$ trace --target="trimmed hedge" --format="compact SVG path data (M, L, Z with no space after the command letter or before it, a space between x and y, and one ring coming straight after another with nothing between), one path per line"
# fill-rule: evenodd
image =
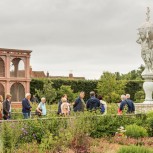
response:
M59 90L62 85L69 86L71 86L71 90L72 89L74 93L79 93L77 92L84 91L86 94L85 99L86 101L89 97L90 90L91 91L96 91L97 86L98 82L98 80L73 80L57 79L51 79L49 80L53 82L53 85L52 85L55 90ZM31 89L31 93L32 95L35 94L35 89L41 89L39 90L43 89L43 80L45 79L33 79L31 82L30 87Z
M90 90L91 91L97 91L97 88L98 80L74 80L58 79L51 79L49 80L53 82L53 85L52 85L55 90L59 90L62 85L64 85L71 86L71 87L74 92L75 93L79 93L77 92L84 91L86 94L85 99L86 101L89 97ZM136 99L134 98L136 93L139 91L143 90L142 86L144 81L142 80L138 81L136 80L134 81L130 80L132 81L127 81L127 83L125 87L125 94L128 93L131 95L131 99L135 101ZM32 79L31 83L30 84L31 91L32 95L35 94L35 89L43 89L43 83L44 79Z

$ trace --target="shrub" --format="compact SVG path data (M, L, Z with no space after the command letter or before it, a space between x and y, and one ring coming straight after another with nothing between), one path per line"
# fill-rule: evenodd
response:
M43 88L41 89L37 89L35 90L37 95L38 95L39 98L45 97L46 98L46 102L49 104L51 104L56 98L57 94L55 90L52 86L52 84L53 84L51 80L47 79L44 80Z
M139 103L144 101L145 97L145 95L144 91L137 91L135 94L135 98L134 96L135 102L139 102Z
M140 126L133 124L135 125L130 125L126 127L126 135L129 137L137 138L146 137L148 136L147 130L144 128Z
M108 72L104 72L99 81L98 82L97 88L98 94L99 94L104 96L104 100L106 100L108 102L116 102L116 101L118 102L119 98L120 100L119 95L120 95L124 93L124 89L126 84L126 81L121 80L117 80L116 77L116 75L112 73Z
M149 135L149 136L153 136L153 111L152 111L148 113L147 116L147 127Z
M9 123L5 122L3 123L2 124L2 133L1 137L2 135L2 139L3 145L2 143L3 147L3 151L4 153L11 152L12 152L14 148L18 145L18 140L20 136L20 132L21 133L19 129L21 128L18 126L16 126L16 123Z
M117 131L117 129L121 126L126 127L128 125L136 123L136 124L140 125L142 124L144 120L143 115L142 117L132 116L128 116L124 115L120 116L116 115L106 115L104 116L97 116L99 117L95 116L94 118L94 116L90 118L91 120L92 129L91 134L92 137L97 138L109 136L114 136Z
M129 93L131 95L131 99L134 100L135 100L134 97L135 97L135 93L137 93L137 92L142 90L144 88L142 88L144 80L143 82L143 80L139 81L136 80L132 81L127 81L127 83L125 87L125 93Z
M119 153L153 153L153 150L143 147L137 146L123 146L125 147L121 147L118 152Z
M74 93L72 89L71 90L71 86L68 86L62 85L58 91L57 94L57 98L59 99L65 94L69 95L68 96L68 100L69 102L73 102L75 98L76 98Z

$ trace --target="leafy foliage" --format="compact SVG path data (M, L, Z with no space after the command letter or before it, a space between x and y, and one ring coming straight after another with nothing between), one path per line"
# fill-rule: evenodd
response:
M144 91L137 91L135 94L135 98L134 96L135 102L139 102L139 103L144 101L145 97L145 95Z
M143 147L137 146L124 146L117 152L120 153L153 153L153 150Z
M129 137L137 138L146 137L148 136L147 130L144 128L135 124L134 125L130 125L126 127L126 135Z
M48 104L52 103L55 99L57 94L56 93L55 89L52 87L53 82L52 84L51 80L45 79L44 81L43 88L41 89L37 89L35 90L37 95L38 95L39 98L45 97Z
M97 87L98 93L99 95L103 95L105 100L108 102L119 102L120 98L120 95L123 94L124 94L124 90L126 82L126 81L121 80L117 80L116 75L112 73L108 72L104 72L99 81Z
M68 96L68 98L69 102L73 102L75 98L75 96L78 96L76 95L75 95L72 89L71 90L71 86L68 86L62 85L58 91L57 92L57 98L59 99L65 94L69 95Z

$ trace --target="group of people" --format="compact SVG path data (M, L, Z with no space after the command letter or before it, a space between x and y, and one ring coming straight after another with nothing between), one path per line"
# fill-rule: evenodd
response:
M70 104L68 100L68 96L65 94L62 96L58 104L58 112L56 112L60 115L66 116L70 115L71 110L73 109L74 112L84 112L86 108L87 111L99 111L103 114L106 114L107 112L107 103L104 101L103 100L102 96L96 96L94 91L91 91L90 94L90 98L85 102L84 100L85 96L85 92L82 91L76 99L74 103ZM3 98L0 94L0 120L5 119L3 120L7 120L11 118L11 98L12 98L11 94L7 94L5 100L3 100ZM121 95L121 101L119 106L118 113L120 116L123 112L123 110L127 110L126 114L127 113L134 113L135 111L135 107L133 102L130 98L130 95L128 94L124 95ZM22 101L22 111L24 119L26 119L30 118L31 114L32 107L30 103L31 101L31 94L29 93L27 93ZM43 97L38 105L36 109L36 114L39 116L46 116L47 112L46 105L45 106L46 100L47 99Z
M135 108L134 103L130 98L130 94L125 94L127 95L121 95L121 100L120 105L118 110L118 114L121 115L123 112L123 110L126 110L126 113L130 114L135 112Z
M24 96L26 97L22 100L22 111L24 119L26 119L30 118L31 114L32 105L31 107L30 103L31 99L31 95L32 94L28 93ZM39 116L46 116L47 112L46 105L45 106L46 100L46 99L44 96L42 99L41 97L41 102L39 103L37 108L36 109L36 114Z
M7 120L11 119L11 109L12 111L11 104L11 100L12 96L11 94L7 94L6 97L5 101L4 99L3 101L3 96L0 95L0 120L5 119L3 120ZM22 108L23 118L26 119L30 118L31 114L31 111L32 107L30 103L31 98L31 94L29 93L28 92L25 96L25 97L22 101ZM45 116L47 112L45 103L46 101L47 100L43 97L42 99L41 97L41 101L36 109L36 111L39 115L44 116Z
M81 91L83 92L80 92L79 96L72 105L73 108L72 108L74 112L84 112L86 108L89 111L95 111L100 110L101 113L105 113L106 115L107 111L107 106L106 102L102 100L102 96L98 96L98 97L97 99L94 91L91 91L90 93L90 97L87 101L86 104L84 100L85 94L85 92ZM66 116L70 114L71 108L71 106L68 100L68 96L65 94L64 94L58 104L58 112L57 112L58 114Z

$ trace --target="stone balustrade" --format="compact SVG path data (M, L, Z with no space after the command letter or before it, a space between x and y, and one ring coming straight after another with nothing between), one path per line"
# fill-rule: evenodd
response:
M135 111L136 109L135 113L138 114L142 113L146 113L150 111L153 111L153 104L149 104L139 103L135 103Z

